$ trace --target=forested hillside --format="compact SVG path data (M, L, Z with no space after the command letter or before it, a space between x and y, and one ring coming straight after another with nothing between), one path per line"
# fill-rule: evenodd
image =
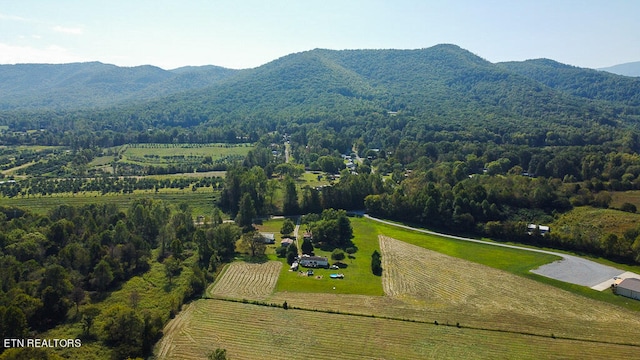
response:
M235 73L237 71L213 66L199 67L187 67L168 71L152 66L141 66L128 68L94 62L56 65L46 64L32 64L0 65L0 110L27 109L32 110L36 109L65 110L108 106L124 102L147 100L179 92L207 87Z
M69 143L61 138L65 131L90 131L97 137L109 134L104 140L113 142L114 133L121 133L126 142L148 141L156 135L166 139L165 131L172 128L189 135L178 142L197 140L217 141L243 136L255 140L261 135L282 126L327 121L351 129L354 134L386 128L388 111L401 111L401 124L395 125L404 137L420 141L437 139L436 134L446 130L448 139L493 140L508 143L525 143L537 146L553 144L580 145L610 141L617 131L623 132L635 127L640 115L637 98L640 81L583 69L563 69L559 84L544 79L557 78L548 68L526 64L492 64L454 45L441 45L419 50L363 50L343 51L315 50L289 55L254 69L232 72L203 68L199 74L186 70L167 80L155 78L154 83L136 92L132 90L149 79L137 73L138 78L121 75L100 84L110 84L124 98L143 97L135 104L91 110L43 110L5 111L1 113L0 123L15 131L42 129L53 131L45 137L49 143ZM62 79L59 86L49 86L57 95L49 100L66 104L68 97L99 97L100 87L87 92L85 87L66 88ZM156 91L169 81L173 84L184 82L184 88L192 89L226 78L204 89L179 93L157 100L145 100L144 94L162 95L163 91ZM372 141L380 145L389 137L372 135ZM23 108L35 100L26 98ZM11 85L3 85L7 94ZM12 91L17 94L27 88Z

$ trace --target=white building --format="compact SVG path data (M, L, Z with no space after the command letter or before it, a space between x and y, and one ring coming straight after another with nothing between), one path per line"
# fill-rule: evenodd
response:
M631 278L627 278L620 282L614 289L616 294L624 296L635 299L640 300L640 279Z
M306 267L316 268L321 267L325 268L329 266L327 257L313 256L303 256L300 260L299 262L301 266Z

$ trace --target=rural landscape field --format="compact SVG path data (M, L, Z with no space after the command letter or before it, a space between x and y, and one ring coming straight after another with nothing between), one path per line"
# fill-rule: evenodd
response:
M635 355L640 345L635 339L640 333L640 316L637 312L594 300L502 270L429 250L429 236L421 236L422 247L383 235L386 229L366 220L353 220L363 227L370 227L380 233L378 241L383 260L383 276L372 281L382 281L384 296L327 293L274 292L279 271L274 260L261 264L232 263L205 295L205 299L194 301L167 326L165 336L157 348L158 358L204 359L211 348L225 347L230 355L239 358L277 358L302 354L309 358L324 358L328 353L340 357L394 359L455 358L540 358L545 352L551 358L600 358L614 352L622 357ZM349 286L348 267L344 280L333 280L336 286ZM261 278L260 286L246 286ZM278 282L288 282L287 278L279 277ZM506 255L496 250L494 256ZM286 300L288 309L281 308ZM416 236L406 231L405 235Z

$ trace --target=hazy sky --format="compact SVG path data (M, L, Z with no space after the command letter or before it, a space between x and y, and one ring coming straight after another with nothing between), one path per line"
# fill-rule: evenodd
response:
M0 63L61 63L85 61L98 61L124 66L151 64L167 69L188 65L215 65L238 69L256 67L288 54L317 48L340 49L409 49L424 48L443 43L454 43L492 62L545 57L576 66L596 68L640 60L640 1L636 0L389 0L181 0L115 0L105 1L83 0L0 0Z

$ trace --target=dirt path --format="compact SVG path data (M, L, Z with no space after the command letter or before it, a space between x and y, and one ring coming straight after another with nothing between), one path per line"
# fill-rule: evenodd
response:
M595 290L602 291L610 287L613 282L613 277L631 277L640 278L638 274L630 273L586 259L575 256L547 250L535 249L468 238L445 234L394 223L372 217L368 215L364 215L366 218L386 224L406 229L439 236L458 240L528 251L558 256L562 259L530 271L533 273L565 282L589 287Z

